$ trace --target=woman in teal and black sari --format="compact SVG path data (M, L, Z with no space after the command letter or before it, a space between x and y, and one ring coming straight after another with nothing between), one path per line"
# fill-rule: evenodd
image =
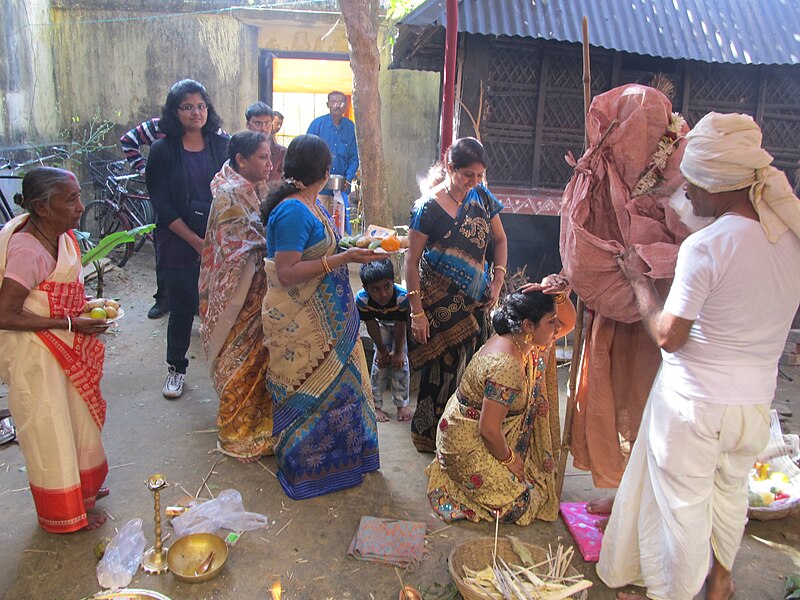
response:
M331 155L326 143L312 134L296 137L288 147L284 162L285 183L269 196L262 214L266 224L267 254L265 265L267 288L262 307L262 322L270 359L266 384L273 397L273 435L277 436L275 450L278 466L278 478L286 494L293 499L305 499L360 484L364 473L379 469L377 430L368 371L359 335L359 317L349 282L348 262L366 263L383 257L371 250L355 248L336 254L338 238L328 214L316 198L328 179Z
M411 367L422 371L416 409L411 424L412 441L420 452L435 452L436 425L474 352L487 340L489 332L488 311L498 300L506 272L507 240L499 215L502 205L483 184L486 162L483 146L475 138L463 138L456 141L447 152L446 164L433 167L442 174L433 178L434 187L414 204L411 214L409 232L409 247L405 261L405 273L411 309L413 347L409 354Z

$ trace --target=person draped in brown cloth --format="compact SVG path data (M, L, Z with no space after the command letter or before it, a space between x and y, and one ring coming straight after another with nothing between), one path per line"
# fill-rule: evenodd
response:
M576 411L572 429L572 450L575 468L591 471L595 487L612 488L618 486L640 423L646 400L660 363L661 355L642 325L634 296L617 266L614 256L633 245L649 266L648 275L659 289L667 289L673 276L678 247L691 231L669 199L675 194L683 200L683 181L679 168L688 128L681 116L672 112L670 101L659 90L639 85L624 85L597 96L591 104L587 121L589 148L575 165L575 172L564 193L562 203L560 248L564 271L577 294L584 300L589 313L585 328L585 345L578 384Z

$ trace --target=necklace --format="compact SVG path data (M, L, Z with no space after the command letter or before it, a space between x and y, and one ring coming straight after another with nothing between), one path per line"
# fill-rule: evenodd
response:
M454 197L451 192L449 187L446 187L445 190L448 196L460 207L463 203L463 199L460 201L454 198Z
M524 353L518 342L515 335L512 332L511 337L512 341L517 350L523 356L523 370L527 381L528 389L527 394L529 395L533 393L534 389L534 375L533 362L530 356L530 352Z
M47 237L36 224L33 220L29 219L29 222L39 234L43 237L45 242L47 242L55 251L58 255L58 249L57 245L50 241Z
M517 340L515 335L512 332L511 337L512 341L517 350L523 359L523 363L526 369L529 361L529 353L524 353Z

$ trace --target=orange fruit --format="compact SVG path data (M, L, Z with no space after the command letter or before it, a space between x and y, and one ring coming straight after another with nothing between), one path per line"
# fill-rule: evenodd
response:
M381 248L388 252L397 252L400 248L400 243L399 239L395 236L391 236L383 239L381 243Z

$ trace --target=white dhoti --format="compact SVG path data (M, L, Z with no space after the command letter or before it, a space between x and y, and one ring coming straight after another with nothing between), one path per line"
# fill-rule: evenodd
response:
M621 483L603 540L597 572L606 585L614 589L630 584L647 587L647 597L660 600L691 600L701 589L709 571L712 546L717 560L726 570L731 570L744 530L747 508L747 478L757 456L769 440L769 405L733 405L709 403L690 399L663 387L662 374L660 370L650 394L635 445Z

